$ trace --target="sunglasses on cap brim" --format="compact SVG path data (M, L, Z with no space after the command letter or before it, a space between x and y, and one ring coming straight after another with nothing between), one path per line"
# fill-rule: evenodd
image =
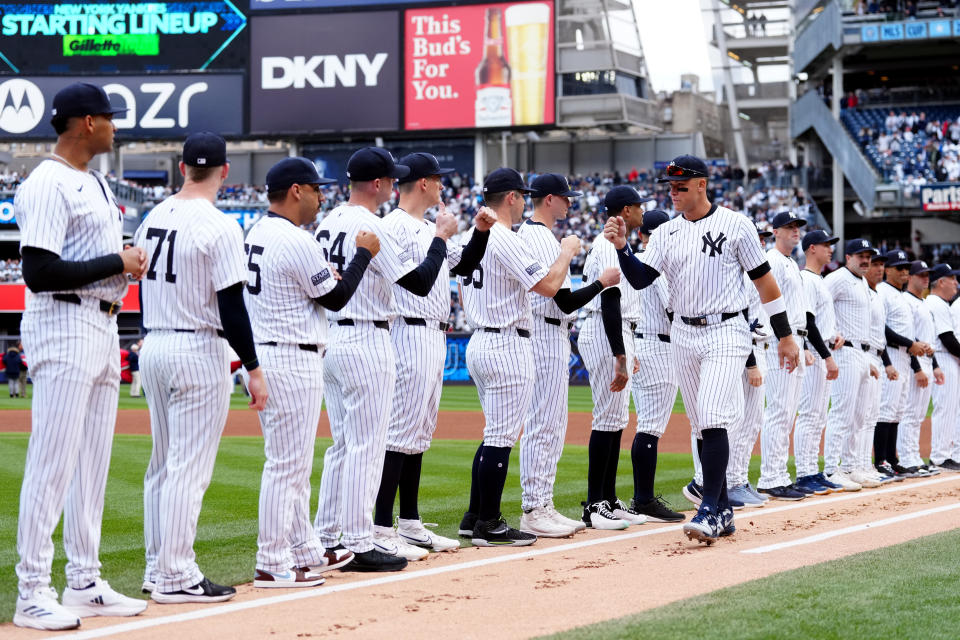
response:
M688 178L707 177L707 175L700 171L682 167L671 162L666 168L665 171L666 176L676 178Z

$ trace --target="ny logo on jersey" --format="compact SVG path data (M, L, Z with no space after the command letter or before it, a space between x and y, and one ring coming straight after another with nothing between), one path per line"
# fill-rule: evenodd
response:
M724 244L728 239L722 231L714 241L714 239L709 231L702 237L703 243L702 252L707 253L708 246L710 250L709 257L714 257L722 254L722 249Z

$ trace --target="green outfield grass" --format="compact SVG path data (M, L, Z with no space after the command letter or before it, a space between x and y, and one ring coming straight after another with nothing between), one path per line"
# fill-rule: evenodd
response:
M204 499L196 546L199 565L212 580L236 585L252 579L256 551L258 491L264 458L262 437L226 437L221 443L213 479ZM142 521L142 480L152 445L149 436L119 435L115 437L104 513L101 555L104 576L118 591L138 595L144 567ZM424 458L420 510L425 521L440 523L438 533L456 538L456 530L468 500L470 466L478 443L466 441L436 441ZM28 439L28 434L0 434L0 622L11 621L16 595L16 528L21 480ZM559 468L555 496L556 507L571 516L578 517L586 489L587 458L585 446L566 446ZM691 455L661 454L658 465L657 490L677 509L692 508L679 491L692 475ZM513 449L502 512L516 526L520 511L518 448ZM622 452L618 485L621 497L629 499L633 493L629 451ZM59 528L55 534L56 555L52 574L54 586L61 592L65 585L62 543ZM330 440L319 440L317 444L314 469L312 510L315 514L323 453ZM754 460L754 478L758 473L759 458Z
M955 587L960 581L960 529L861 554L839 560L790 571L695 597L637 615L579 628L549 637L558 640L606 640L644 638L670 639L707 638L711 640L737 640L770 639L776 640L898 638L953 639L959 636L960 602Z

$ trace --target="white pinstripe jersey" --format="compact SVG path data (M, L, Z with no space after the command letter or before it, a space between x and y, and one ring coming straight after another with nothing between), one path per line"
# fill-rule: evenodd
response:
M363 206L347 204L342 204L331 211L321 222L315 235L329 261L339 272L343 272L356 253L356 237L359 231L368 231L376 234L380 242L380 251L371 261L356 291L347 304L338 312L328 313L330 320L351 319L358 321L392 321L397 315L392 289L395 282L418 267L408 250L400 246L383 220Z
M604 269L612 267L620 270L616 247L601 234L597 235L587 256L584 264L583 279L584 285L598 280ZM635 322L642 318L640 292L632 287L625 278L621 277L620 283L615 286L620 289L621 295L620 299L621 315L623 320ZM589 312L601 312L601 294L593 298L585 307Z
M903 294L908 305L912 312L912 316L915 329L915 339L929 344L935 347L935 342L937 338L934 327L933 318L930 309L924 302L924 300L907 291Z
M332 267L324 257L322 249L309 232L300 228L285 218L268 212L249 231L245 244L249 273L244 295L256 344L267 342L325 345L327 341L327 323L325 309L312 299L330 293L336 285Z
M916 329L914 324L913 313L907 301L904 293L887 282L882 282L877 285L877 291L884 303L886 311L886 324L895 332L911 340L915 340Z
M870 305L869 286L863 277L857 276L844 266L825 276L823 281L834 302L834 307L836 323L836 330L845 340L860 343L869 343L869 331Z
M925 299L924 303L927 307L932 317L935 338L933 343L934 351L942 353L948 353L939 337L942 333L953 332L956 336L956 329L953 323L953 319L950 307L948 303L937 295L929 294Z
M667 314L670 302L669 285L666 278L656 278L653 284L637 292L639 297L640 318L637 325L637 331L646 334L657 334L670 335L671 329L671 323ZM629 289L634 289L627 284Z
M689 221L682 214L659 226L653 234L642 261L666 277L670 286L671 306L674 312L685 317L738 312L747 307L749 300L742 272L753 270L766 262L766 256L758 239L755 225L744 215L714 204L709 215L695 221Z
M450 269L460 263L462 248L450 239L447 243L447 259L442 262L439 274L428 295L424 297L418 296L398 285L393 285L394 300L398 316L422 318L439 322L447 322L450 312ZM398 208L383 218L383 223L397 243L410 257L415 264L420 264L426 257L436 232L436 224L428 220L420 221L403 210Z
M821 336L825 342L831 342L837 333L833 298L825 285L822 276L804 268L800 274L809 301L816 320L816 324ZM815 350L811 350L815 358L821 357Z
M493 327L500 328L513 327L530 330L532 322L531 309L527 292L548 274L550 265L545 265L531 254L518 235L498 221L491 229L485 254L477 268L467 277L457 277L461 286L462 304L468 320L473 327Z
M868 341L871 347L875 349L884 349L886 345L885 329L886 323L886 312L884 303L879 293L873 289L869 289L870 299L870 325L869 330L870 336Z
M148 330L166 329L222 329L216 292L238 283L247 281L247 268L241 227L207 200L202 198L185 199L172 195L155 207L144 219L134 235L134 244L147 252L148 268L141 282L143 325Z
M20 247L32 247L56 253L65 261L85 261L122 251L122 215L115 198L108 185L93 171L81 172L55 160L45 160L38 165L18 188L14 198L14 211L21 234ZM59 290L109 301L120 301L127 292L127 277L119 274L70 290Z
M517 234L533 257L537 258L547 268L555 262L560 255L561 247L552 230L543 224L529 219L520 225ZM528 296L533 316L554 318L570 321L576 319L577 313L564 314L559 308L554 300L529 291ZM572 284L568 270L561 288L572 289Z
M784 298L790 325L794 330L806 328L806 313L811 310L811 305L801 279L799 267L793 259L783 254L775 247L766 252L767 258L774 276Z
M748 306L748 320L751 324L756 319L762 326L760 331L769 335L773 336L768 317L766 313L764 312L759 294L748 274L744 271L743 278L749 301Z

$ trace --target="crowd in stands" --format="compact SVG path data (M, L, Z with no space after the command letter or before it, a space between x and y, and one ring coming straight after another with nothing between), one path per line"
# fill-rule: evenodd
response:
M23 180L25 177L16 172L12 172L5 170L0 173L0 191L14 191Z
M22 276L20 260L18 259L0 259L0 283L19 283L23 281Z
M957 5L956 0L935 0L931 1L909 0L854 0L850 9L858 16L882 14L892 20L909 19L915 19L919 17L944 17L953 15Z

